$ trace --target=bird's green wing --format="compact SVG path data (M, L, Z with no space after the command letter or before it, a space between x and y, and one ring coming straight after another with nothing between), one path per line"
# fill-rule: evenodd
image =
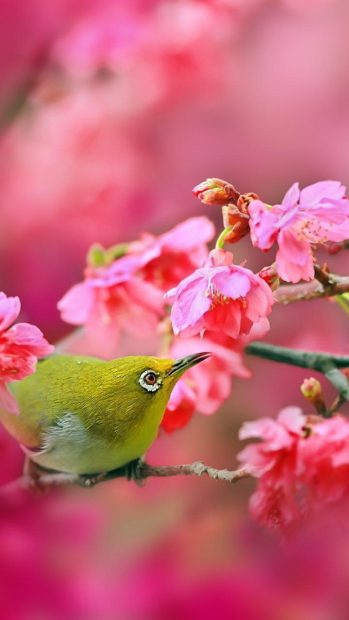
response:
M80 413L79 408L83 407L85 397L90 391L93 380L104 362L96 358L81 356L55 355L39 363L36 372L22 380L10 384L10 389L18 402L20 414L14 415L0 409L0 420L8 431L21 443L30 448L42 449L43 437L50 428L55 426L62 416L69 412L75 412Z

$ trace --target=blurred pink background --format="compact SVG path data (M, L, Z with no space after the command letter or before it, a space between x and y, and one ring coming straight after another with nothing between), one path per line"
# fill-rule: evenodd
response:
M240 191L255 191L268 202L278 202L291 183L333 179L349 184L349 3L345 0L136 0L125 2L114 0L0 0L0 291L21 296L24 319L37 324L52 342L70 331L60 320L55 305L65 291L81 278L86 253L91 243L111 244L136 238L142 232L161 233L191 214L206 214L219 222L218 213L192 198L191 188L209 175L232 181ZM310 533L291 551L249 522L247 506L253 483L243 482L234 487L203 479L149 480L143 489L119 480L88 491L74 489L42 496L1 498L0 593L2 616L17 620L178 620L219 618L223 620L347 620L349 613L346 531L325 544ZM161 435L148 456L152 463L171 464L199 460L234 469L238 429L244 419L276 414L281 406L301 403L299 385L306 372L247 359L254 376L249 382L235 379L231 401L215 416L196 416L184 430L169 436ZM308 349L348 350L348 322L338 307L324 300L274 309L268 341ZM19 448L1 430L2 482L15 478L20 472L22 457ZM269 262L244 241L233 250L238 262L247 257L251 269ZM330 258L334 272L347 273L349 260L344 254Z

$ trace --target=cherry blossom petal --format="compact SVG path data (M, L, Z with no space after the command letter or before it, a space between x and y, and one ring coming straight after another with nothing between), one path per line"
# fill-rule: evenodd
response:
M286 193L282 201L282 205L286 207L291 207L298 203L301 194L299 186L299 183L294 183L289 189Z
M227 267L213 274L211 280L219 292L223 295L232 299L245 298L251 289L251 278L245 273L237 269L233 270Z
M253 245L258 248L265 251L270 249L275 241L279 230L278 216L262 202L259 200L253 200L249 206L251 237Z
M86 323L92 310L94 299L94 293L93 289L87 281L73 286L63 297L58 303L57 306L61 314L62 320L73 325L82 325Z
M344 197L346 192L346 188L340 182L336 181L321 181L306 187L300 192L300 204L310 206L318 203L327 199L339 200Z
M170 231L160 237L160 242L162 247L165 251L178 252L187 252L199 245L205 244L212 240L215 233L215 229L211 221L205 217L192 217L176 226Z
M42 333L36 326L26 323L18 323L8 330L6 334L7 340L12 343L24 348L32 354L38 357L43 357L49 355L54 351L54 347L47 342Z
M308 281L314 279L314 265L310 246L309 242L297 239L291 230L284 230L280 232L278 239L279 247L276 258L276 264L277 272L284 281L296 283L302 280Z
M192 276L181 283L177 290L177 295L172 310L171 316L175 335L189 327L193 327L196 322L200 320L205 312L209 310L211 304L210 300L206 294L208 282L204 276L199 273Z
M20 301L18 297L7 297L4 293L0 292L0 332L5 330L10 327L17 318L20 312L21 306Z

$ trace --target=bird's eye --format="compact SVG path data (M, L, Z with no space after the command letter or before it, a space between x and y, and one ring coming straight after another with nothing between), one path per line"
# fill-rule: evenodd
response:
M144 378L145 382L149 385L154 385L157 381L157 375L154 374L156 373L149 372Z
M162 383L162 378L154 371L150 370L146 370L146 371L142 373L140 377L139 382L142 387L149 392L155 392L161 387Z

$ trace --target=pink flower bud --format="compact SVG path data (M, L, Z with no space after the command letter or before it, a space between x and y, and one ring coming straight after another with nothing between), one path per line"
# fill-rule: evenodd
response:
M216 178L209 178L193 188L193 194L204 204L216 206L223 206L228 204L231 202L236 203L240 195L234 187L233 185L223 180Z

